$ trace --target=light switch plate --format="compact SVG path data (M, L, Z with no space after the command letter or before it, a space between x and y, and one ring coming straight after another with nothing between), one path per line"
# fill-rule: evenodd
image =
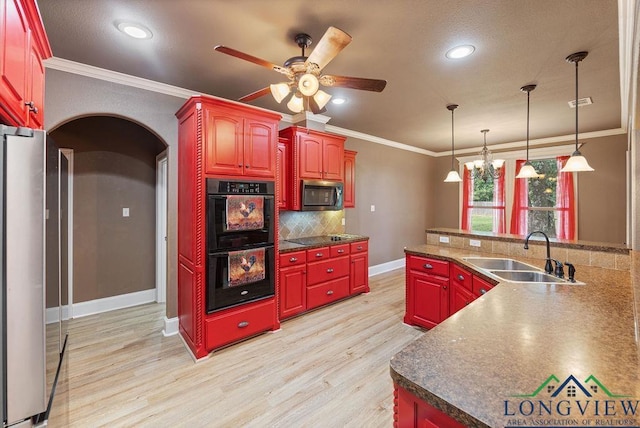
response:
M370 208L371 212L375 212L375 205L371 205L371 206Z
M123 208L122 211L122 216L125 217L129 217L129 208Z

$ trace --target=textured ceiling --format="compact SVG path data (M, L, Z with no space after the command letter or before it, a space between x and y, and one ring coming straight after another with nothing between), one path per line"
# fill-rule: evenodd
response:
M564 60L567 55L584 49L590 53L580 65L580 97L592 97L594 104L580 108L580 133L621 128L620 86L617 0L349 0L235 0L37 0L54 56L233 100L284 79L277 72L213 51L219 43L277 64L301 53L292 37L299 32L309 33L317 43L330 25L350 33L354 40L324 69L326 73L388 80L387 88L381 93L327 87L326 92L347 97L348 102L340 106L329 104L325 115L331 117L329 124L437 152L451 149L451 115L445 105L455 103L460 106L455 112L455 149L481 146L481 129L490 128L487 145L523 141L526 135L526 95L518 89L527 83L539 85L531 94L530 137L535 139L575 133L575 111L566 104L575 97L575 67ZM127 19L143 23L154 33L151 40L134 40L117 31L114 22ZM449 60L444 55L448 49L458 44L473 44L477 51L467 59ZM278 105L269 94L249 104L290 114L285 105Z

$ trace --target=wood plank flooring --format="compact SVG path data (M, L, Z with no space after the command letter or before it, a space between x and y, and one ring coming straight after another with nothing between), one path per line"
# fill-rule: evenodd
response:
M68 347L49 420L49 427L391 427L393 408L389 360L398 351L421 335L422 331L403 324L404 304L404 269L370 277L371 292L283 322L279 331L267 333L214 353L206 360L194 363L178 336L166 337L162 335L164 305L152 304L91 316L70 321Z

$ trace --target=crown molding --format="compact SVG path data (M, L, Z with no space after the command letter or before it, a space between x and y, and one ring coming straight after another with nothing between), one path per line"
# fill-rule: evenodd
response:
M430 156L437 156L438 154L434 152L391 140L386 139L379 137L331 125L326 125L325 130L332 133L363 140L404 150Z

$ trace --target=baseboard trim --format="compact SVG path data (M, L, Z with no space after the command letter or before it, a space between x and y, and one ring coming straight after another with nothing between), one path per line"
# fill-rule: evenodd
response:
M370 277L397 269L405 267L405 258L403 258L373 266L370 266L368 270L368 276Z
M91 315L130 307L155 302L156 300L156 288L147 290L99 299L83 302L73 304L73 318L77 318ZM46 322L49 323L57 322L60 318L60 312L59 307L46 308ZM68 306L62 306L62 319L69 319L69 315L70 311Z
M164 328L162 331L163 336L167 337L172 336L173 336L179 333L179 321L178 317L174 317L170 319L165 316L164 319Z

